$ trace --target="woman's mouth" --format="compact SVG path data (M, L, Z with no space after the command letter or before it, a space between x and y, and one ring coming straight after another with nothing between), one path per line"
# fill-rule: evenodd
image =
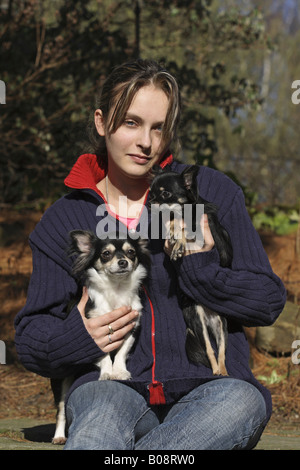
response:
M144 155L136 154L129 154L130 158L136 163L141 164L139 165L144 165L148 163L151 159L151 157L148 157Z

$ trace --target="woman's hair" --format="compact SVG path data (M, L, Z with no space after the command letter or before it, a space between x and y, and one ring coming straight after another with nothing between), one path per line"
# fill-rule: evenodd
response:
M152 85L164 91L169 99L169 105L165 122L162 131L162 147L167 145L172 142L178 145L177 132L180 116L181 102L177 81L169 72L155 61L138 59L134 61L125 63L114 68L110 75L106 78L96 102L96 109L101 109L106 129L108 133L112 133L116 131L124 121L126 114L135 95L142 87ZM97 131L93 120L88 127L88 133L92 151L99 155L106 156L106 151L105 138L100 136Z

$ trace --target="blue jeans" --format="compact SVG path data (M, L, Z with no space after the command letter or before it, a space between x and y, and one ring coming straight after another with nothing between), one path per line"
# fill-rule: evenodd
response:
M265 425L266 409L263 397L255 387L244 381L228 378L211 381L196 388L173 405L167 406L149 407L141 395L126 385L113 381L100 381L87 383L77 388L69 398L67 406L67 420L69 427L69 434L65 449L137 450L156 450L251 449L257 444Z

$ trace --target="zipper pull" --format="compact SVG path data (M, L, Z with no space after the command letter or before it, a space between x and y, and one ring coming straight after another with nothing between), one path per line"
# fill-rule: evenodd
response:
M155 381L147 386L150 396L150 404L153 405L159 405L166 404L166 401L163 389L163 384L160 382Z

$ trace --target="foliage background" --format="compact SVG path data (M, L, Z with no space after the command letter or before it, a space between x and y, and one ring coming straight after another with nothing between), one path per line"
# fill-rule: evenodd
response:
M292 82L300 78L300 13L298 0L155 0L11 0L0 0L0 79L6 83L6 105L0 105L0 200L2 204L43 206L64 193L63 179L80 153L90 150L86 142L86 124L93 111L95 98L102 81L114 65L137 56L163 61L176 76L181 87L184 107L181 126L182 149L177 157L187 162L196 162L214 167L228 173L242 185L252 217L257 216L257 204L283 210L289 224L297 222L300 200L300 134L298 130L300 107L291 102ZM259 219L257 224L265 224Z

